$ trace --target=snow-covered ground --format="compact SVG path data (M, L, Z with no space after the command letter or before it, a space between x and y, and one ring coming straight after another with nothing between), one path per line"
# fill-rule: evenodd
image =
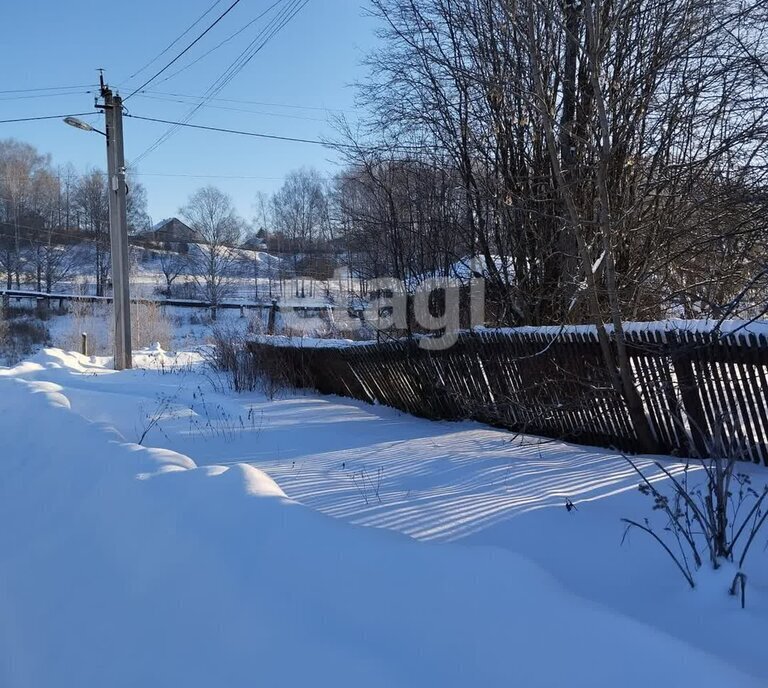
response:
M0 585L0 686L14 688L89 686L469 686L766 686L763 632L768 623L768 558L761 542L748 561L747 609L726 593L733 572L699 572L697 590L690 590L663 551L638 532L622 545L621 517L651 517L649 500L637 492L637 478L622 457L606 451L521 436L471 423L436 423L351 401L306 394L271 401L258 394L236 396L224 390L198 354L142 353L136 370L115 374L107 362L48 349L15 368L0 371ZM746 466L757 486L768 480L766 469ZM578 508L567 511L566 497Z

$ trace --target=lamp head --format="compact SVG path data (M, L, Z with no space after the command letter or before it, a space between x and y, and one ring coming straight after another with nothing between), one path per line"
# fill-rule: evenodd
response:
M69 116L64 118L64 122L73 127L86 131L95 131L93 127L89 124L79 119L74 117Z

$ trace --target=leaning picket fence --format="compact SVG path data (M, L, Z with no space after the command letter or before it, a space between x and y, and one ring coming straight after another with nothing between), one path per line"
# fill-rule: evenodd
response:
M318 345L317 341L266 339L248 342L249 360L259 374L278 379L279 384L382 404L422 417L449 420L471 419L521 432L635 452L640 448L624 399L611 387L594 327L528 328L461 332L455 345L443 351L424 350L415 340L398 340L381 343ZM768 335L759 327L732 327L731 332L663 323L629 325L625 335L637 385L660 453L682 456L710 456L713 447L726 448L741 459L768 464Z

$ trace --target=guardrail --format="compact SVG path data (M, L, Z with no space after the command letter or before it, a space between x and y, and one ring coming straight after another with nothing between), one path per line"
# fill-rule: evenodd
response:
M0 298L5 301L14 300L32 300L59 301L59 306L68 301L91 303L112 303L112 296L103 296L63 293L52 293L24 290L0 289ZM158 305L185 308L204 308L209 309L215 306L209 302L192 299L169 299L131 298L131 303L150 303ZM264 303L241 301L221 301L214 307L221 309L269 310L275 307L272 302ZM320 306L316 305L291 305L282 307L297 311L337 310L339 306L329 304ZM276 306L279 311L281 306L277 302Z

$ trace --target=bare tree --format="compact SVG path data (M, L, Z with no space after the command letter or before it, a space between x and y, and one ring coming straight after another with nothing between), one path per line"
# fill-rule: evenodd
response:
M490 291L500 294L499 321L508 324L593 323L598 329L610 382L625 400L639 438L648 449L654 444L636 386L622 331L624 320L667 317L682 305L706 314L732 313L735 298L759 303L765 235L759 218L764 217L768 111L766 10L759 0L738 3L716 0L609 1L507 0L371 0L382 22L382 46L369 60L371 75L360 92L374 114L365 131L373 134L357 146L358 160L382 149L401 162L415 157L455 169L467 211L454 228L486 261ZM422 199L406 194L404 203L415 213ZM397 261L398 243L384 258Z
M393 277L414 288L422 281L434 276L455 277L453 267L468 259L472 249L463 239L459 226L467 213L458 177L453 170L429 161L385 159L378 152L374 155L354 155L349 158L355 162L337 178L336 203L339 215L340 232L350 253L350 263L354 270L368 279L379 277Z
M189 268L189 255L174 251L167 250L160 253L160 266L166 283L164 291L166 297L171 298L173 291L173 282L181 275L186 273Z
M740 293L733 273L749 281L759 270L759 218L764 206L766 16L760 0L736 4L720 0L664 0L650 4L641 2L527 0L511 3L500 0L373 0L374 11L382 18L382 47L370 57L371 77L361 85L361 97L375 113L365 130L371 134L358 151L384 150L401 159L428 159L455 168L466 198L466 214L455 227L486 261L491 289L499 292L507 303L504 322L529 324L594 321L596 292L598 310L609 321L611 308L635 319L664 317L681 304L703 313ZM577 230L588 250L579 247Z
M297 277L311 273L314 269L313 256L318 255L321 248L321 242L329 237L330 231L329 210L326 183L322 176L314 169L301 169L288 174L282 188L272 197L272 216L275 230L284 237L292 256L294 272ZM306 282L302 279L296 282L296 297L306 296Z
M127 204L127 220L129 233L134 234L139 232L148 230L151 226L151 222L147 210L147 195L145 187L129 173L128 184L128 193L126 198Z
M190 226L199 236L200 242L190 246L189 258L197 285L203 299L215 309L231 291L232 285L231 279L236 270L239 256L236 248L240 238L242 222L236 215L230 196L212 186L207 186L194 193L180 212Z
M41 208L44 188L48 180L42 178L48 173L50 162L48 156L41 155L33 146L10 139L0 142L0 219L4 224L1 240L2 267L6 275L6 284L9 289L15 280L16 288L20 287L23 268L22 251L26 246L25 240L30 231L39 230L43 222Z
M80 225L85 237L89 243L89 249L91 253L96 287L96 294L100 296L105 295L109 280L111 261L109 246L109 206L108 193L105 174L99 170L94 169L80 179L74 194L75 202L79 216Z

